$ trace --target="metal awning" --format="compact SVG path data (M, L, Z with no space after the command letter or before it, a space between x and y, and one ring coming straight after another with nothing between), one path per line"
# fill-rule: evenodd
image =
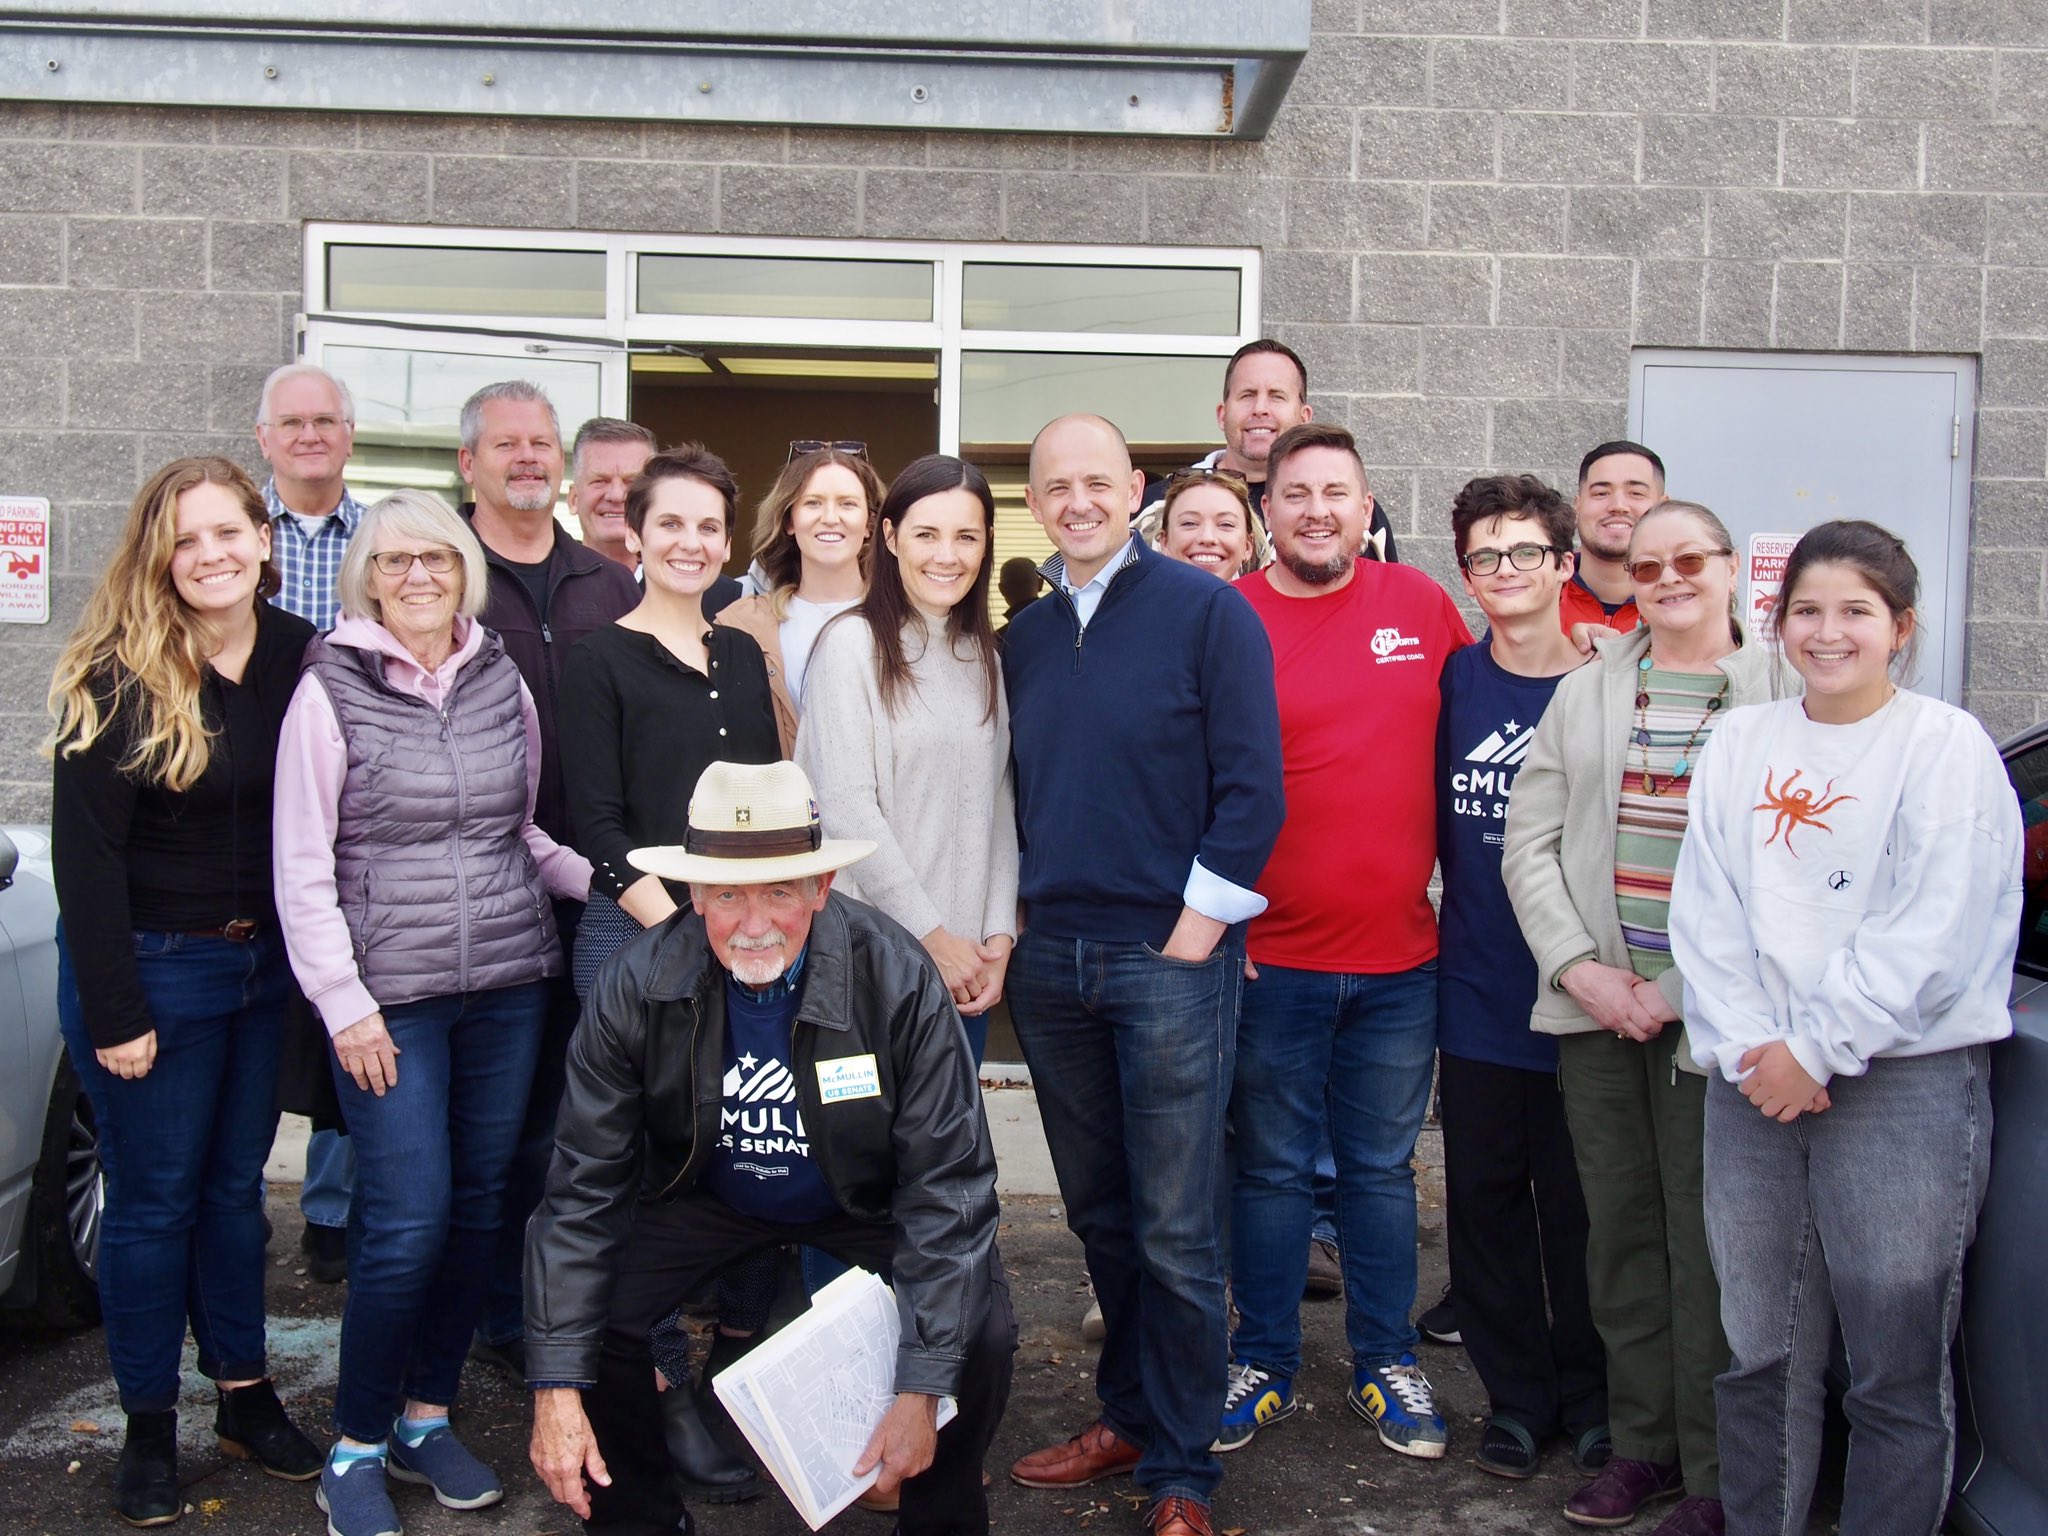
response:
M862 0L808 0L717 4L707 0L612 0L604 6L531 0L330 0L314 9L280 0L16 0L0 18L0 98L38 101L439 113L928 130L1256 138L1265 134L1308 47L1310 0Z

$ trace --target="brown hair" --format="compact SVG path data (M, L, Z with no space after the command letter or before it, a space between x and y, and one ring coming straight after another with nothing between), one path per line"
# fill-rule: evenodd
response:
M1349 455L1358 468L1361 488L1370 489L1354 435L1347 428L1334 423L1311 420L1289 428L1274 441L1268 455L1268 486L1277 481L1284 461L1295 453L1312 448L1335 448Z
M944 642L958 652L965 640L984 668L985 722L996 718L1000 666L987 598L993 577L995 503L989 483L980 468L951 456L930 454L913 461L895 478L881 504L877 520L900 530L903 520L919 500L957 488L967 490L980 503L986 546L970 589L949 611L944 625ZM874 637L877 684L884 708L895 718L904 694L915 689L915 682L904 646L904 631L913 621L930 625L909 599L897 558L878 557L873 565L868 594L851 612L866 620Z
M688 442L652 455L628 489L625 506L626 522L636 535L641 534L656 485L666 479L693 479L720 493L728 537L734 529L739 491L735 478L723 459L699 443Z
M1462 559L1475 526L1502 517L1527 518L1540 523L1549 544L1556 550L1570 552L1574 545L1576 522L1572 504L1537 476L1505 474L1476 478L1467 483L1455 497L1451 512L1455 554Z
M1783 571L1778 598L1769 619L1772 638L1782 641L1783 616L1802 578L1816 565L1841 565L1854 571L1876 592L1895 621L1903 621L1916 611L1920 574L1904 542L1888 530L1868 520L1842 519L1815 525L1796 542ZM1892 662L1899 676L1910 676L1918 638L1916 630Z
M866 459L833 447L791 458L757 508L753 557L767 577L767 595L779 620L788 595L801 581L801 554L791 531L791 513L814 475L826 466L837 465L850 469L860 483L867 505L866 535L860 554L860 567L864 575L871 569L877 512L885 494L880 477Z

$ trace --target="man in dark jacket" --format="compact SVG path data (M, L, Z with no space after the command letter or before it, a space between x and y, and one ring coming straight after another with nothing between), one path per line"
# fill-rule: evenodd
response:
M648 1331L735 1260L796 1241L880 1273L895 1285L902 1323L894 1399L855 1471L878 1467L877 1495L901 1489L898 1528L906 1536L987 1530L981 1464L1007 1400L1016 1328L995 1244L994 1162L972 1059L945 984L917 939L869 906L831 893L831 873L873 852L873 843L821 838L818 810L801 768L786 763L710 766L692 795L686 844L633 851L636 868L691 885L691 907L633 941L600 974L571 1047L554 1163L527 1237L525 1362L536 1405L532 1460L555 1497L607 1536L671 1536L684 1516L663 1438ZM960 1412L942 1432L934 1429L939 1397L954 1396Z
M499 635L535 702L542 756L533 820L556 841L573 846L571 821L563 790L556 727L561 669L571 645L636 607L641 591L627 569L570 537L553 514L565 467L557 412L546 394L530 381L508 380L484 386L461 409L459 469L475 495L469 522L485 553L490 578L481 622ZM550 1005L524 1125L508 1184L506 1214L476 1341L476 1356L516 1377L522 1375L520 1277L525 1218L538 1199L550 1151L564 1055L578 1015L573 982L573 947L582 904L557 901L555 915L566 962L551 991Z

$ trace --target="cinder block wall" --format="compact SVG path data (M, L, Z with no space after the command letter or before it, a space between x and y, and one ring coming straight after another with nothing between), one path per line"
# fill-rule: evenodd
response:
M166 457L211 448L257 466L249 426L261 374L289 356L305 220L935 239L1257 244L1265 248L1267 324L1309 357L1318 409L1358 430L1406 549L1443 579L1451 574L1445 512L1455 488L1485 468L1533 469L1565 485L1582 447L1622 430L1631 345L1962 352L1982 356L1968 639L1969 705L2001 734L2048 712L2048 5L2038 0L1316 0L1314 44L1270 138L1221 144L152 109L0 107L0 491L49 495L58 506L53 617L48 627L0 626L0 819L45 815L48 771L35 755L49 670L135 486Z

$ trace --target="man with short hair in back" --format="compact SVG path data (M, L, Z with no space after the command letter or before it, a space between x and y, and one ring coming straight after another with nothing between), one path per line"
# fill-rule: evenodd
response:
M343 554L365 509L345 484L345 470L353 450L356 408L343 381L312 363L296 362L274 369L264 380L257 407L255 429L260 452L272 470L263 492L271 528L271 561L281 583L273 603L324 630L332 629L339 615L337 579ZM346 1230L354 1180L353 1154L344 1131L316 1127L308 1138L300 1197L304 1228L300 1238L309 1276L320 1283L337 1284L346 1276ZM294 1071L295 1052L287 1046L287 1083L303 1081L303 1068ZM288 1107L320 1108L316 1102L295 1106L289 1089L283 1101Z
M1217 470L1245 479L1253 512L1264 521L1271 445L1287 430L1315 418L1309 399L1306 364L1294 350L1272 338L1258 338L1239 348L1226 365L1222 397L1215 414L1226 443L1192 466ZM1390 562L1397 560L1390 523L1375 501L1367 534L1367 545L1374 557ZM1142 504L1147 508L1164 497L1164 479L1148 483Z
M639 555L630 547L625 512L627 490L657 448L656 436L645 427L624 419L600 416L585 421L577 430L570 455L569 507L578 519L583 544L632 571L638 571Z
M1265 905L1254 889L1284 815L1271 655L1258 622L1238 591L1198 568L1164 557L1130 533L1141 482L1121 431L1101 417L1073 414L1049 423L1032 443L1026 505L1060 552L1042 568L1053 590L1010 623L1004 657L1020 832L1022 929L1007 978L1013 1021L1029 1065L1070 1227L1081 1240L1107 1327L1095 1380L1100 1415L1075 1437L1018 1459L1010 1473L1020 1485L1065 1490L1130 1472L1149 1499L1145 1519L1154 1536L1212 1536L1211 1500L1221 1472L1212 1451L1227 1335L1219 1217L1225 1184L1222 1131L1241 983L1243 924Z
M1635 523L1649 508L1666 499L1664 465L1658 454L1640 443L1616 439L1593 447L1581 458L1575 507L1579 548L1576 568L1561 592L1560 626L1587 651L1601 630L1627 632L1639 623L1633 584L1626 569L1627 552Z
M638 606L641 592L629 570L571 537L554 516L565 465L557 417L548 396L532 382L512 380L484 386L461 409L459 467L475 498L469 521L484 550L490 583L481 622L498 634L533 697L540 736L541 760L533 820L566 847L572 842L556 737L561 669L571 645ZM562 1085L562 1062L578 1012L569 963L551 985L550 1005L521 1141L508 1178L505 1221L477 1336L476 1355L517 1377L523 1375L520 1269L525 1221L541 1194ZM581 904L557 901L555 914L566 960L572 957Z

